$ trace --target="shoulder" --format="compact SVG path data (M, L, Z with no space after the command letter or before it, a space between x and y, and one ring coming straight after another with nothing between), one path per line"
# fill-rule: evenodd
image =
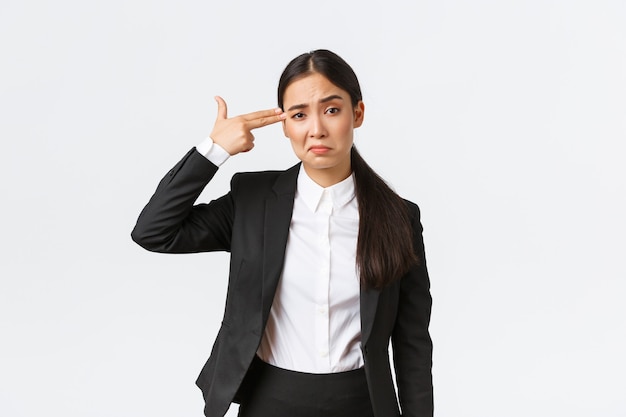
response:
M409 200L405 199L403 199L407 207L409 214L410 217L412 221L417 220L419 221L420 217L420 211L419 206L415 203Z
M423 227L421 221L421 212L419 206L413 202L405 199L403 199L407 207L409 218L413 231L416 236L420 236L423 231Z
M286 170L270 170L266 171L246 172L239 172L233 175L233 181L237 181L241 184L273 184L278 177L282 174L286 172Z
M231 180L231 190L236 193L244 193L250 195L266 194L271 191L280 192L295 192L296 181L299 169L299 164L285 170L274 170L251 172L240 172L235 174Z

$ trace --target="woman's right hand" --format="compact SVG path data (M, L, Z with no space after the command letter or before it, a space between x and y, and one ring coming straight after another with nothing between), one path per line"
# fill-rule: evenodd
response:
M223 98L217 96L215 97L218 107L217 118L210 136L214 143L218 144L232 156L242 152L249 152L254 146L254 136L250 130L273 124L286 119L287 115L279 108L259 111L230 118L227 117L227 105Z

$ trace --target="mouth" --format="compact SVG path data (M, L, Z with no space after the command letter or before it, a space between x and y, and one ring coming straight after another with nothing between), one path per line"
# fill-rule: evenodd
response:
M320 145L316 145L309 148L309 151L315 154L320 155L327 153L330 149L329 147L324 146Z

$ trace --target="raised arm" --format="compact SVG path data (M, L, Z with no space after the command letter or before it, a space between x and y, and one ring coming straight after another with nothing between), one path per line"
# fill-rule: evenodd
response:
M194 204L199 195L218 170L217 166L194 148L187 153L162 179L152 197L141 213L131 234L133 240L147 250L158 252L179 253L223 250L229 252L234 206L231 194L236 188L236 175L231 182L231 192L207 204ZM215 97L218 104L218 115L210 139L231 155L252 150L254 138L251 130L284 120L285 116L280 109L263 110L231 118L227 118L227 109L225 101L220 97Z

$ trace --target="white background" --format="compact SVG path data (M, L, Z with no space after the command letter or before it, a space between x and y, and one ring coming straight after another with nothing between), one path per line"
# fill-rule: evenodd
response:
M356 139L363 156L404 196L421 205L434 303L432 323L436 412L437 417L626 416L626 262L626 3L622 0L482 0L273 2L120 0L55 2L4 0L0 3L0 197L2 201L0 283L0 416L118 417L202 416L203 400L193 382L210 351L223 311L228 258L226 254L164 255L148 253L131 242L129 235L139 212L166 171L210 132L216 111L212 96L222 94L232 115L276 106L275 91L279 74L290 59L311 49L329 48L343 56L359 75L366 105L366 120ZM224 193L235 171L286 168L296 161L278 125L258 131L255 151L231 159L201 197L204 202Z

